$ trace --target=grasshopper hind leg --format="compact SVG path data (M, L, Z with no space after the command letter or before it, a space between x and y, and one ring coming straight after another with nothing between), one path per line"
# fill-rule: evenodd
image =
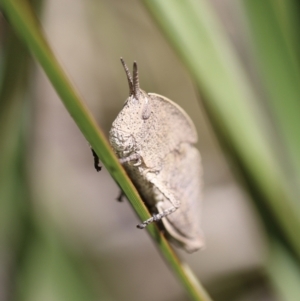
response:
M153 214L153 216L142 223L137 225L137 228L142 229L143 229L150 224L154 222L158 222L159 221L163 218L175 212L178 208L178 207L173 206L163 211L156 214Z
M161 180L152 174L153 175L149 177L149 182L151 182L154 186L152 189L156 191L156 197L158 194L160 199L155 205L158 211L158 213L153 214L153 216L147 220L137 226L137 228L142 229L143 229L148 225L151 223L159 221L168 216L172 214L180 207L180 203L174 196L174 194L170 188L165 187L165 186ZM169 204L168 208L163 208L165 204Z

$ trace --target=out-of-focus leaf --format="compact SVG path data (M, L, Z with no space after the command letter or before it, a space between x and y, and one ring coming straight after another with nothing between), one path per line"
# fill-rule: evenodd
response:
M252 30L253 44L256 51L257 64L261 72L261 78L262 78L269 96L269 106L271 110L275 115L276 125L281 135L282 143L286 148L294 169L294 173L290 179L299 187L300 179L300 104L300 95L299 48L299 35L294 32L296 28L295 19L297 12L299 17L299 4L290 0L281 2L268 0L264 1L254 0L250 1L244 1L246 13Z
M300 214L293 187L284 176L275 154L269 142L264 117L256 105L256 96L234 50L232 48L208 1L204 0L170 1L144 0L145 4L180 56L192 75L199 90L203 96L203 100L208 113L214 126L218 131L221 140L225 141L234 157L238 166L251 186L260 196L260 201L263 201L268 210L275 219L300 259L300 240L298 234L300 230Z
M274 240L270 245L270 257L268 263L267 270L269 274L271 281L278 293L282 298L281 300L292 301L298 301L300 294L300 288L299 284L300 278L300 270L296 260L281 244Z
M44 300L48 298L52 300L64 301L68 300L81 301L95 300L97 297L93 285L92 276L89 265L81 261L76 255L69 251L67 247L58 237L58 235L44 219L41 224L36 224L39 230L34 231L30 237L23 260L23 265L18 278L16 300L33 301ZM108 296L101 296L106 299Z

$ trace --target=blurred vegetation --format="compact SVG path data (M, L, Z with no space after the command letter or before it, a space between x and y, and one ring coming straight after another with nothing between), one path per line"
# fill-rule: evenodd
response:
M170 1L144 0L144 5L190 74L201 97L201 102L232 169L242 187L249 194L264 226L265 238L268 249L263 271L256 271L230 278L228 286L223 280L215 282L215 287L208 287L215 300L244 300L257 299L243 283L271 284L268 298L276 300L298 300L300 295L300 207L299 203L300 157L300 133L299 36L297 30L300 23L299 6L297 0L277 1L245 0L239 3L231 1L243 19L242 32L247 51L241 56L237 45L232 42L212 4L205 0ZM0 58L0 242L1 271L0 300L45 300L81 300L110 299L104 286L97 277L97 270L88 254L82 254L65 242L63 236L48 218L34 209L31 191L33 184L28 181L28 147L31 129L29 125L32 112L29 83L32 66L31 55L35 56L42 66L63 100L69 97L74 104L65 104L77 124L114 178L124 190L141 218L145 219L148 215L130 183L111 154L102 132L97 131L93 119L68 81L42 36L24 1L0 0L0 7L3 11L0 22L1 47ZM192 278L184 267L180 266L168 245L153 226L150 233L194 300L209 300L204 292L193 291ZM28 32L22 24L22 10L29 15ZM11 27L16 28L22 40L16 36ZM29 53L22 41L29 46ZM247 65L242 57L247 56ZM120 284L115 283L116 291ZM249 294L240 294L245 291Z
M0 227L0 237L1 255L3 264L2 271L5 277L1 287L0 300L41 300L46 290L54 300L94 300L95 296L91 285L85 276L87 267L84 267L79 258L65 246L58 234L44 221L38 220L33 211L30 200L31 196L26 167L26 160L29 138L29 122L31 105L28 94L28 75L30 74L31 60L27 50L11 28L5 25L2 54L0 103L1 107L0 120L0 139L1 143L0 172L0 204L1 208Z

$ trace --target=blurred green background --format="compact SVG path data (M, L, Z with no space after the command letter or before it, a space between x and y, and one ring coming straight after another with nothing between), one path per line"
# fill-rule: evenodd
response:
M119 59L123 57L130 67L135 59L139 65L141 87L146 91L161 94L173 100L185 109L196 125L199 137L198 147L202 155L204 178L202 224L207 246L205 250L189 255L179 252L190 265L214 300L287 300L300 300L300 210L299 206L300 152L300 93L299 77L300 39L298 31L300 22L298 1L218 0L157 1L53 0L32 4L52 49L106 134L128 95L127 81ZM63 105L43 71L11 28L3 10L0 22L0 300L144 300L187 300L184 290L163 261L146 232L135 229L138 220L128 202L117 203L119 189L105 168L99 173L95 172L89 146ZM9 0L0 0L0 6Z

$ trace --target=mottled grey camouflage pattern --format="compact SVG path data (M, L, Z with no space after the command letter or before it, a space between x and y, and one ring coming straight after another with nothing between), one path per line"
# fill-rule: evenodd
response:
M152 214L152 218L140 224L137 228L145 228L150 222L162 220L167 233L167 237L188 252L193 252L204 246L204 239L199 225L200 215L199 207L201 202L201 161L199 152L194 145L197 141L197 135L195 127L188 115L176 104L170 100L158 94L144 92L139 87L137 64L134 62L133 79L123 60L121 60L125 69L129 83L130 95L126 101L123 108L113 123L110 132L110 141L113 148L120 160Z

